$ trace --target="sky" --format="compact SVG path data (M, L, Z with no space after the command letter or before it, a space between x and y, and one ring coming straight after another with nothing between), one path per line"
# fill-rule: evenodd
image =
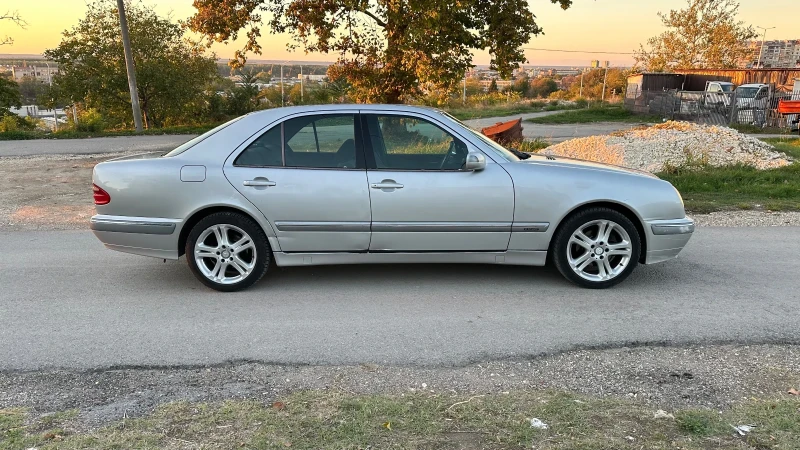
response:
M548 0L529 0L529 4L545 34L532 38L527 48L606 52L631 52L648 39L664 30L656 13L682 8L686 0L574 0L573 6L565 11ZM14 37L14 44L0 47L0 54L41 54L45 49L57 46L60 41L62 31L75 25L85 14L87 0L0 0L0 14L6 10L17 10L28 24L24 30L6 21L0 22L0 37L7 35ZM767 32L767 39L800 39L800 0L740 0L740 19L755 26L776 27ZM536 50L525 50L530 65L588 65L592 59L609 60L613 65L622 66L633 64L631 57L627 55L547 52ZM290 52L285 48L290 39L287 35L264 35L260 41L264 50L263 56L249 56L254 59L298 61L333 61L336 55L305 54L301 51ZM143 0L144 4L153 6L158 15L169 15L175 20L187 18L193 14L192 0ZM228 45L216 44L212 49L221 58L230 58L239 46L234 43ZM488 64L490 58L486 52L479 51L474 54L474 64Z

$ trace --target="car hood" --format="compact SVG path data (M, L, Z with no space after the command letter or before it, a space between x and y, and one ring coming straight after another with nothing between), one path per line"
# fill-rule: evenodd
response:
M642 176L653 178L659 178L655 175L646 171L615 165L595 162L573 158L558 156L552 156L556 159L550 159L544 155L532 155L530 159L518 161L523 164L535 164L582 169L597 170L609 172L620 173Z

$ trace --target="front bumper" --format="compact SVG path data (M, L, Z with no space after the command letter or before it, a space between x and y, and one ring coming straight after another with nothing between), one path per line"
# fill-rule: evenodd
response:
M645 259L645 264L654 264L675 258L685 246L691 237L695 229L694 221L687 217L681 219L647 221L647 231L648 236L647 251Z
M168 259L178 259L178 235L175 231L181 220L173 219L134 217L101 215L94 215L90 221L90 227L97 238L109 249L145 256Z

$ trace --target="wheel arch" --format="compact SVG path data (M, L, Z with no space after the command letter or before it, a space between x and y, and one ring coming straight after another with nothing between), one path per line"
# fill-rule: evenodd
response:
M242 214L252 220L263 229L260 221L249 212L243 209L227 205L217 205L202 208L191 214L184 222L179 233L178 244L178 255L181 256L185 253L185 247L188 236L194 226L204 218L212 214L222 212L230 212ZM264 230L268 237L269 235L268 230Z
M644 264L647 252L647 236L643 221L630 206L618 202L603 200L605 201L594 201L582 204L575 207L569 211L561 218L553 232L548 249L548 255L552 255L552 252L555 239L554 238L569 218L587 209L599 207L603 207L617 211L627 217L634 225L640 237L640 242L641 250L639 260L640 263Z

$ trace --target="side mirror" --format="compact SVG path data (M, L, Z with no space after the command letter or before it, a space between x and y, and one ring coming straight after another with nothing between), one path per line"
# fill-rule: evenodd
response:
M480 153L476 152L469 152L467 156L464 168L468 171L479 171L485 169L486 165L486 160L484 155Z

